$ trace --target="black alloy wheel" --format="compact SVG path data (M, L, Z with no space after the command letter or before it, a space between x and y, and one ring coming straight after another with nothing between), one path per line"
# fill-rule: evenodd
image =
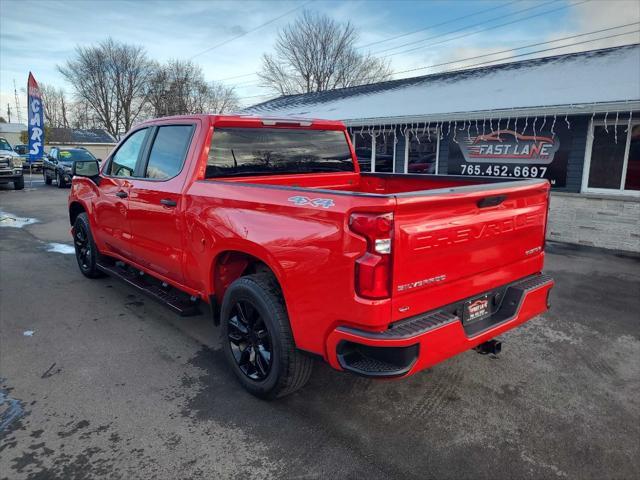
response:
M98 278L105 275L98 269L98 263L100 256L99 252L93 240L87 215L84 211L78 215L74 223L73 232L73 238L77 262L82 274L89 278Z
M268 329L258 310L248 301L239 299L233 306L228 321L228 331L227 335L233 357L241 371L250 379L256 381L263 381L269 374L272 364L272 340Z
M262 271L237 278L225 291L220 310L221 339L224 355L234 374L245 389L252 394L263 399L273 399L287 395L301 388L308 380L312 372L313 359L296 348L288 317L285 301L279 283L271 272Z
M77 261L82 271L87 271L91 269L92 256L91 255L91 243L84 222L77 222L74 229L74 241Z

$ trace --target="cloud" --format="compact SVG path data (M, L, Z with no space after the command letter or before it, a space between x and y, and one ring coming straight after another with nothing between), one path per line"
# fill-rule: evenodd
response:
M184 1L180 2L153 0L142 2L123 0L74 2L40 2L1 0L4 8L0 20L0 105L6 117L6 103L13 105L13 78L20 88L25 84L28 71L32 70L40 82L69 88L55 68L71 56L76 45L90 45L111 36L116 40L144 46L150 58L163 61L173 58L188 58L228 39L241 35L300 5L300 1ZM400 77L426 74L520 54L522 50L510 50L521 46L640 20L640 3L636 0L592 1L528 21L432 46L426 46L415 51L389 57L394 70L398 71L462 59L502 50L510 52L405 74ZM314 2L304 7L326 14L339 21L350 21L359 32L359 45L364 45L486 9L475 2L376 2L359 0L336 2ZM267 91L259 85L257 76L242 76L260 69L262 54L270 51L280 28L296 18L300 10L263 28L240 37L225 45L194 57L209 81L241 75L224 83L237 86L237 91L246 104L258 102ZM500 13L519 10L527 6L519 2L504 9L454 22L442 28L431 28L414 35L372 46L374 52L417 39L441 35L444 40L448 31L495 17ZM637 34L569 47L539 55L571 52L640 41ZM35 28L30 20L35 15L47 19Z
M576 6L572 27L556 31L553 35L546 36L546 40L551 40L568 36L611 28L640 21L640 3L636 0L609 0L607 1L592 1ZM582 42L586 40L596 40L562 48L550 54L561 54L587 50L605 48L620 45L640 42L640 33L636 32L628 35L599 40L595 39L617 34L631 32L638 29L638 24L624 28L582 37L557 43L551 46L559 46L571 43Z

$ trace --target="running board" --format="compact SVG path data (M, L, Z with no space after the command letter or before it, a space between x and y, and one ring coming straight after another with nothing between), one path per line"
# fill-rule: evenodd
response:
M199 300L191 300L188 295L171 287L166 289L161 286L152 284L146 280L147 275L141 275L136 271L126 267L122 268L116 264L112 265L99 264L96 265L98 269L109 276L117 278L141 291L160 303L165 305L178 314L183 317L199 315L201 312L198 306Z

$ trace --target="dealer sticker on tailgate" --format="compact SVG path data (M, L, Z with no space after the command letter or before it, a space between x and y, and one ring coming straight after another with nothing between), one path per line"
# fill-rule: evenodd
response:
M465 302L463 312L463 322L470 322L484 318L491 315L491 295L485 295L485 296Z

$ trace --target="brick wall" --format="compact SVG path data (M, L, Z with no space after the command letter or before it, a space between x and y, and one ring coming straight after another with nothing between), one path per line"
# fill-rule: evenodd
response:
M583 194L552 192L547 238L551 240L624 251L640 252L640 198L618 198L610 196L591 196Z

